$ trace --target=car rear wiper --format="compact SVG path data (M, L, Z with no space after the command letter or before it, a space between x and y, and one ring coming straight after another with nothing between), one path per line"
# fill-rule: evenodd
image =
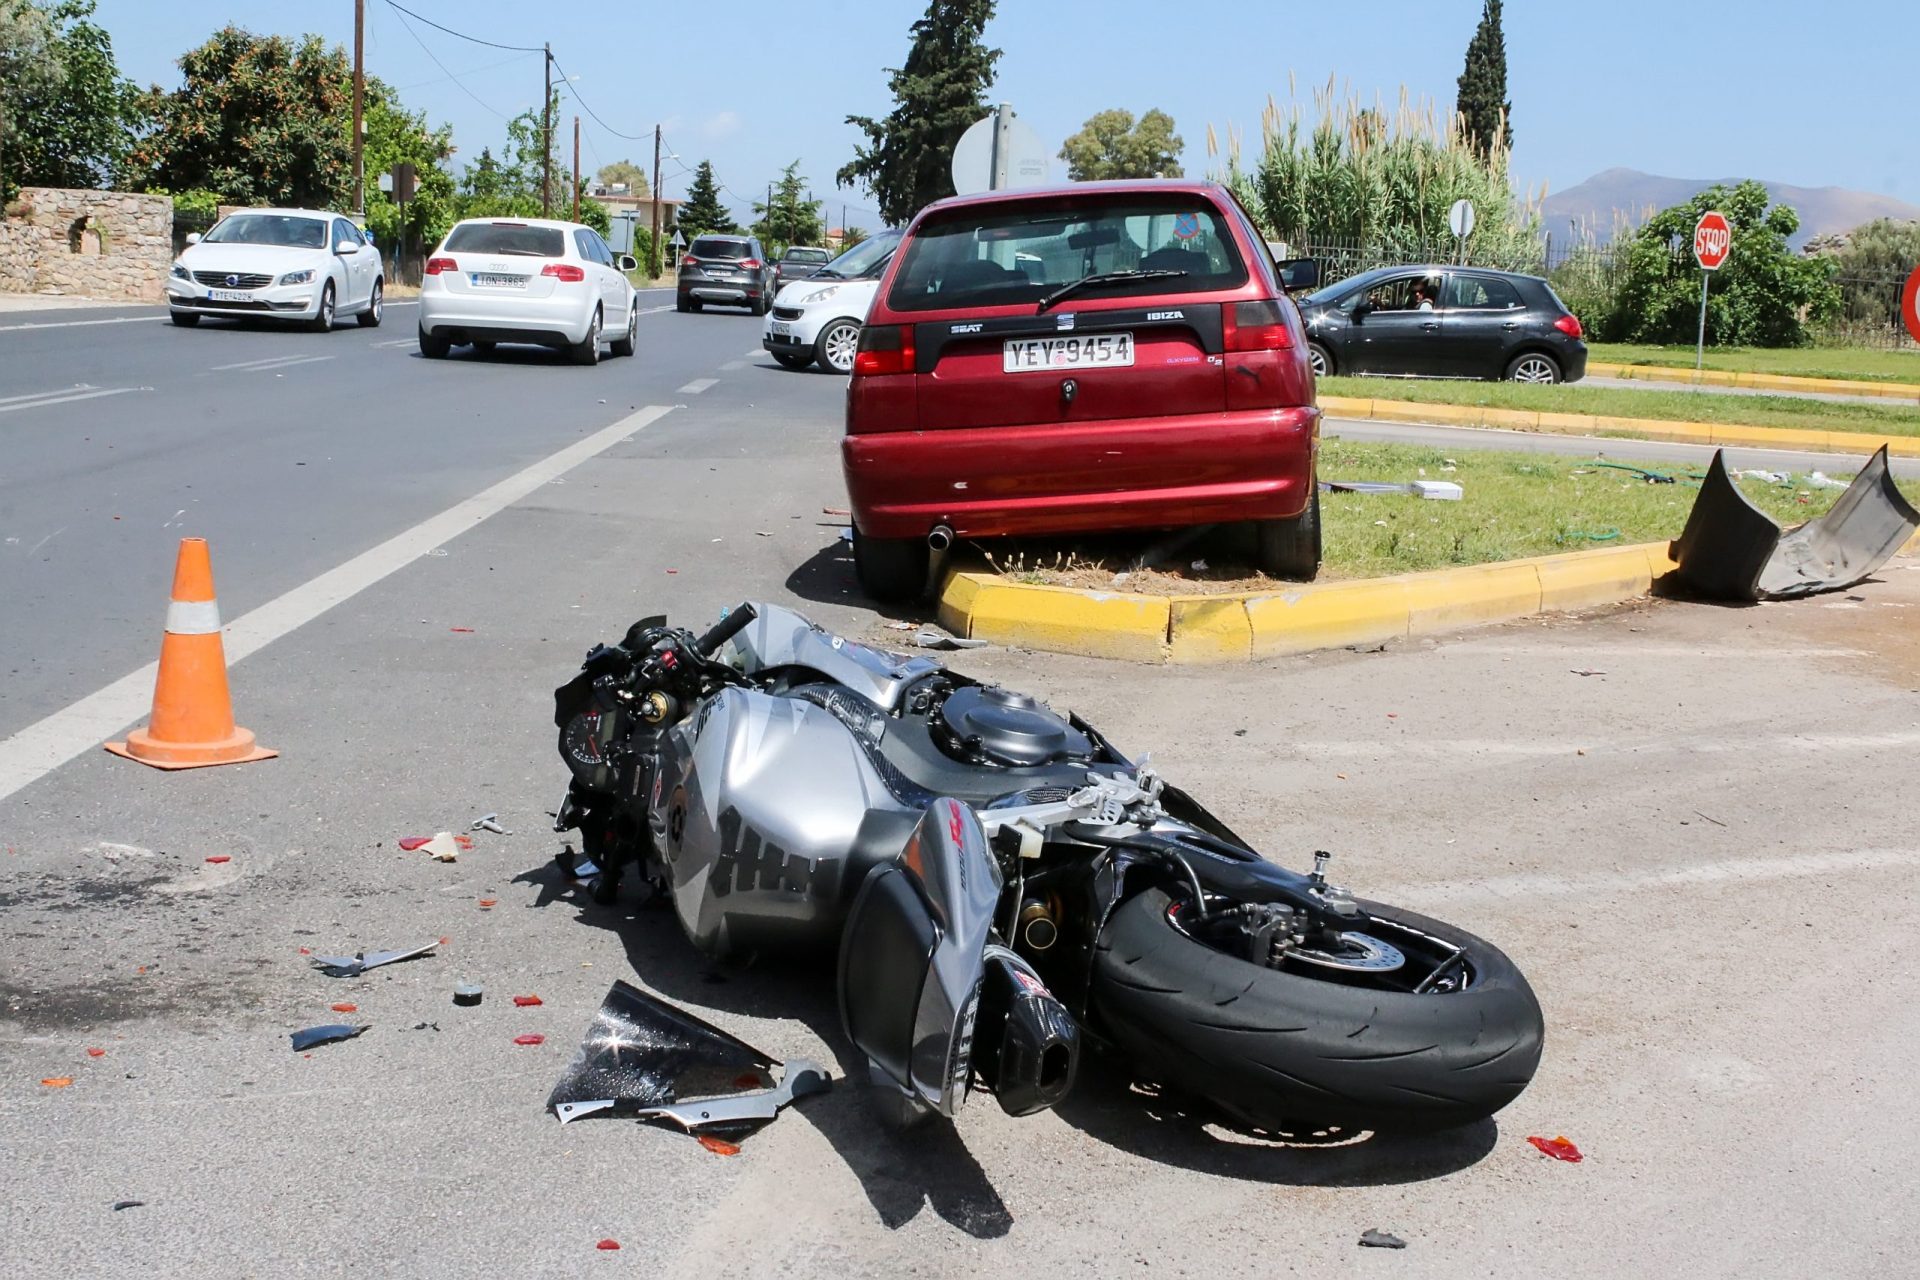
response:
M1088 275L1062 286L1040 300L1037 313L1043 313L1072 294L1086 287L1124 281L1171 278L1188 276L1189 272L1183 269L1151 269L1118 271Z

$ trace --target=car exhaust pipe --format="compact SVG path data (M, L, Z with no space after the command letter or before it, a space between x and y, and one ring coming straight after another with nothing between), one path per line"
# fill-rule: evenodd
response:
M947 560L955 537L954 532L949 525L940 524L933 527L927 536L929 552L926 581L922 594L923 601L932 601L937 597L943 585Z
M954 538L954 533L950 526L943 524L934 527L928 534L927 543L931 551L938 553L944 553L951 548Z

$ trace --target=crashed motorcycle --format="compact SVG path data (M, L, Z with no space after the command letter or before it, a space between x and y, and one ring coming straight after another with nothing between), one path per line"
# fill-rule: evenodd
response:
M741 604L702 636L651 617L588 654L579 674L555 692L559 749L573 776L554 829L580 831L580 848L561 855L562 868L604 903L635 873L669 902L694 946L715 957L806 947L838 948L838 995L845 1034L864 1056L882 1108L897 1122L955 1114L977 1086L1016 1116L1055 1106L1070 1090L1085 1046L1118 1054L1134 1078L1212 1105L1238 1124L1279 1133L1307 1125L1379 1130L1434 1130L1494 1114L1527 1086L1542 1050L1542 1011L1518 968L1490 943L1443 922L1357 897L1329 880L1324 851L1305 874L1273 864L1144 760L1133 761L1078 716L1063 717L1032 697L971 679L924 656L902 657L831 634L784 607Z

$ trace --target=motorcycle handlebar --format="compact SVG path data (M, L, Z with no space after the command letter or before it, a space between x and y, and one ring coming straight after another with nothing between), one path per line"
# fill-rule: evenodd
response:
M705 633L694 641L694 649L702 657L710 657L722 645L756 619L758 613L750 603L743 602Z

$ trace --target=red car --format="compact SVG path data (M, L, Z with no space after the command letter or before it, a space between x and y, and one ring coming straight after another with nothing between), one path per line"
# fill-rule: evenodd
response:
M863 590L878 600L910 599L925 588L929 550L961 537L1075 533L1252 521L1261 569L1280 578L1312 579L1321 559L1315 464L1319 418L1303 325L1264 242L1233 195L1217 183L1157 180L1088 183L951 198L926 207L910 224L865 321L849 387L843 464L853 512L855 561ZM1313 284L1311 263L1290 274L1294 288Z

